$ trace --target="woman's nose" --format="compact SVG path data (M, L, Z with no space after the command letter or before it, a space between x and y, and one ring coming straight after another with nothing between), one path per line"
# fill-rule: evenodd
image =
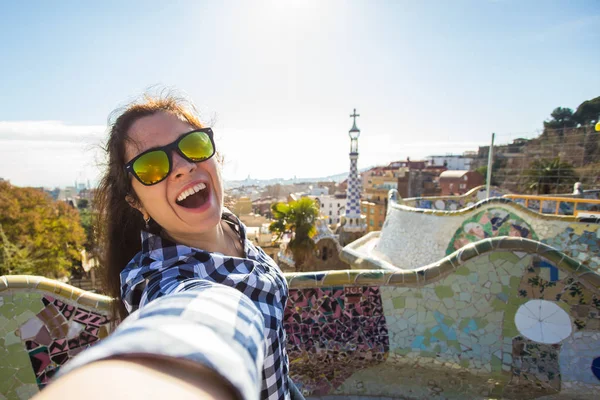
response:
M197 164L184 158L178 153L175 150L172 155L173 168L172 175L175 178L179 178L187 174L193 172L197 168Z

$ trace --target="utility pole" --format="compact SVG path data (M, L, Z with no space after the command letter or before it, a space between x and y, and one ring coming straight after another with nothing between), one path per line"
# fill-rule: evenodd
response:
M488 165L487 169L486 188L486 198L490 199L490 190L492 171L492 166L493 152L495 133L492 133L491 143L488 154Z

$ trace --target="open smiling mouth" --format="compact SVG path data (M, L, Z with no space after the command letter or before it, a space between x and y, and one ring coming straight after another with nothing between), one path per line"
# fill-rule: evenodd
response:
M194 186L181 193L176 200L176 204L185 208L193 209L201 207L205 204L209 197L209 191L207 185L204 183L199 183Z

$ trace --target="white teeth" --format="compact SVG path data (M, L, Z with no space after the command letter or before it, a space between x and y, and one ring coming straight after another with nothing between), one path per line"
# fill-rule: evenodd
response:
M188 189L183 192L177 197L177 201L181 202L182 201L186 198L206 188L206 185L203 183L199 183L193 187Z

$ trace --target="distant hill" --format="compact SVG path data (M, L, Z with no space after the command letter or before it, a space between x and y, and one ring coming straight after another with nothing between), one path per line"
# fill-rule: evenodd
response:
M244 186L254 186L263 187L276 184L289 185L296 183L300 183L319 182L328 181L340 183L344 181L348 176L348 172L347 172L321 177L299 178L286 179L282 178L262 179L255 179L249 178L242 180L225 180L225 188L229 189ZM372 168L372 167L359 169L359 173L366 171Z

